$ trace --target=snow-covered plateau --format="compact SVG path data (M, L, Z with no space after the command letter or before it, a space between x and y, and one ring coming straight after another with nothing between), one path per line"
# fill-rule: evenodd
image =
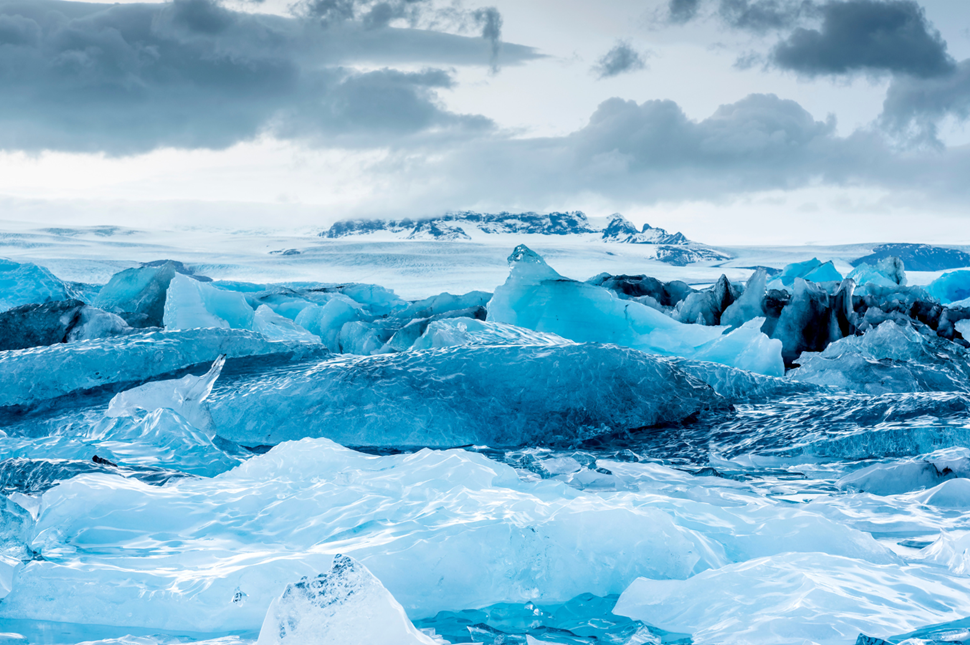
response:
M788 248L715 248L616 217L600 222L576 213L488 215L464 212L427 220L346 221L327 229L285 233L0 225L0 645L393 645L467 643L542 645L956 643L970 641L970 275L968 249L907 244Z

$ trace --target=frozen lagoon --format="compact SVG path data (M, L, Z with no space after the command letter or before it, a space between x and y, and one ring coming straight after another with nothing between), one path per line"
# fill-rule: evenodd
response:
M970 404L964 346L892 317L813 352L781 379L775 367L754 372L707 361L738 356L751 347L780 361L780 347L757 324L721 353L702 355L700 348L742 331L682 323L658 310L540 269L525 285L509 280L506 297L481 319L443 315L476 307L480 297L413 305L378 291L249 290L238 284L200 282L191 311L227 322L206 330L150 330L9 352L0 355L5 396L28 375L48 389L26 388L4 408L0 480L3 486L0 631L9 642L438 643L852 643L862 634L891 642L920 629L923 641L956 629L969 615ZM330 350L359 349L424 319L413 346L368 356L328 355L328 343L284 336L290 328L264 313L283 338L264 337L254 321L260 306L289 321L316 306L315 329L339 327ZM151 346L158 343L161 366L149 373ZM224 368L204 376L219 354L230 354ZM569 298L568 321L555 308ZM206 298L208 288L222 290L226 297Z

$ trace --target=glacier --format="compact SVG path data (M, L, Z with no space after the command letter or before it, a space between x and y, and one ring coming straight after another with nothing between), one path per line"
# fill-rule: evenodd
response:
M3 264L11 283L0 369L0 642L75 645L251 645L271 643L553 643L560 645L687 643L817 644L942 642L970 617L970 357L970 310L960 302L961 274L908 275L902 259L887 254L846 265L839 258L784 255L786 265L754 262L743 272L720 265L652 276L627 270L566 278L544 260L570 268L562 253L517 246L508 260L504 284L482 285L461 276L417 296L329 275L228 276L215 261L117 262L99 285L70 282L30 262ZM618 237L661 235L614 218L610 229ZM267 267L311 257L314 249L267 255ZM451 229L414 226L403 232L441 237L458 231ZM477 238L457 242L474 253Z

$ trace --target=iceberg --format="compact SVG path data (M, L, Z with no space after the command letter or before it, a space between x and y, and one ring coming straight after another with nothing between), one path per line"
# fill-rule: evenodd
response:
M0 257L0 312L24 305L33 304L42 304L50 302L77 299L75 294L66 283L56 277L47 269L31 263L20 264Z
M782 310L772 333L772 338L782 342L782 356L789 365L804 351L821 351L830 343L854 332L852 321L852 296L854 284L848 280L843 282L834 296L830 296L819 286L807 280L795 278L792 299Z
M512 468L470 452L422 450L412 454L377 457L354 452L321 438L284 443L214 478L180 478L160 487L104 473L82 474L45 491L29 546L42 554L18 572L12 591L0 606L0 619L26 619L206 632L259 629L273 600L288 583L329 570L335 553L344 553L367 567L413 618L420 618L458 607L484 607L503 602L564 602L583 593L617 594L639 576L680 579L724 562L717 547L694 531L680 526L641 495L628 493L617 499L582 493L559 482L522 482ZM706 503L690 512L704 518L717 507Z
M872 564L855 559L816 553L774 555L707 571L686 580L638 579L621 595L614 612L667 630L691 633L696 644L714 643L756 645L799 645L808 642L824 645L842 645L853 641L860 632L887 637L933 623L955 620L970 614L970 595L962 579L954 578L938 567L915 565L905 566ZM892 592L884 592L887 575L892 577Z
M282 594L268 609L256 645L436 645L435 641L415 628L398 602L365 567L351 557L336 554L329 572L288 585Z
M33 405L55 398L98 388L128 386L202 364L209 364L224 354L230 359L245 357L270 357L297 360L325 355L326 351L318 345L267 340L252 331L217 329L198 329L177 331L144 331L131 335L21 350L0 352L0 407Z
M91 340L134 333L133 329L121 317L94 307L86 306L81 309L77 324L68 332L67 342L75 342L85 340Z
M714 326L721 324L721 316L728 307L733 304L741 294L741 290L730 282L723 274L711 289L695 292L690 294L676 306L673 317L681 322Z
M342 327L348 323L369 319L362 305L348 296L341 294L335 294L326 304L307 307L301 310L295 319L295 323L321 339L323 343L331 352L340 353L341 349L339 340Z
M195 280L208 280L208 278L192 276L192 272L180 262L168 260L152 262L114 274L106 285L100 290L93 303L96 307L118 315L133 328L162 327L167 291L172 280L177 275L190 276Z
M551 333L536 332L529 329L501 323L468 318L456 318L433 321L429 323L424 333L414 342L413 349L420 350L460 346L546 345L551 346L576 344L571 341Z
M763 268L758 268L747 282L741 295L727 306L720 318L720 324L727 326L739 326L753 319L765 316L763 304L766 294L767 271Z
M70 333L78 325L82 310L86 307L80 300L60 300L39 304L22 305L0 312L0 351L29 348L67 342Z
M548 266L543 259L525 246L520 244L509 258L510 276L504 285L498 287L488 305L488 320L558 335L577 342L596 342L617 344L646 352L692 358L705 351L705 347L717 342L717 348L709 351L712 360L727 360L729 365L778 377L784 374L780 342L754 336L757 347L750 347L753 336L749 330L725 332L723 328L680 323L650 307L634 301L618 299L610 290L564 278Z
M321 343L320 338L297 324L293 320L276 313L269 306L262 304L256 310L254 316L254 330L261 334L265 339L277 341L289 341L315 343Z
M860 336L849 336L829 344L822 352L804 352L796 359L800 367L789 372L789 378L800 382L871 394L914 392L970 392L970 354L961 346L944 339L922 335L907 324L901 325L891 320L870 329Z
M898 257L889 256L879 260L875 265L864 263L858 265L846 278L854 281L858 288L857 293L864 296L871 290L894 289L907 286L907 279L902 261Z
M926 291L932 296L940 300L943 304L947 304L963 300L970 298L970 270L959 270L945 273L927 286Z
M242 293L220 289L210 284L204 283L177 272L171 279L165 296L163 324L166 329L222 328L243 329L253 329L254 312Z
M232 441L249 445L270 444L306 437L325 437L349 446L456 446L479 444L515 446L579 441L602 434L630 431L663 423L677 423L703 411L717 409L727 405L709 387L660 358L625 348L596 344L548 346L465 346L355 358L343 357L267 374L251 376L224 390L217 387L207 405L215 432Z

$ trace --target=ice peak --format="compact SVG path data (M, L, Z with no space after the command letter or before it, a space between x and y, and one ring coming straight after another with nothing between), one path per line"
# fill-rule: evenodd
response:
M552 269L539 254L533 251L527 245L519 244L508 257L511 278L535 281L550 279L560 279L562 276Z

